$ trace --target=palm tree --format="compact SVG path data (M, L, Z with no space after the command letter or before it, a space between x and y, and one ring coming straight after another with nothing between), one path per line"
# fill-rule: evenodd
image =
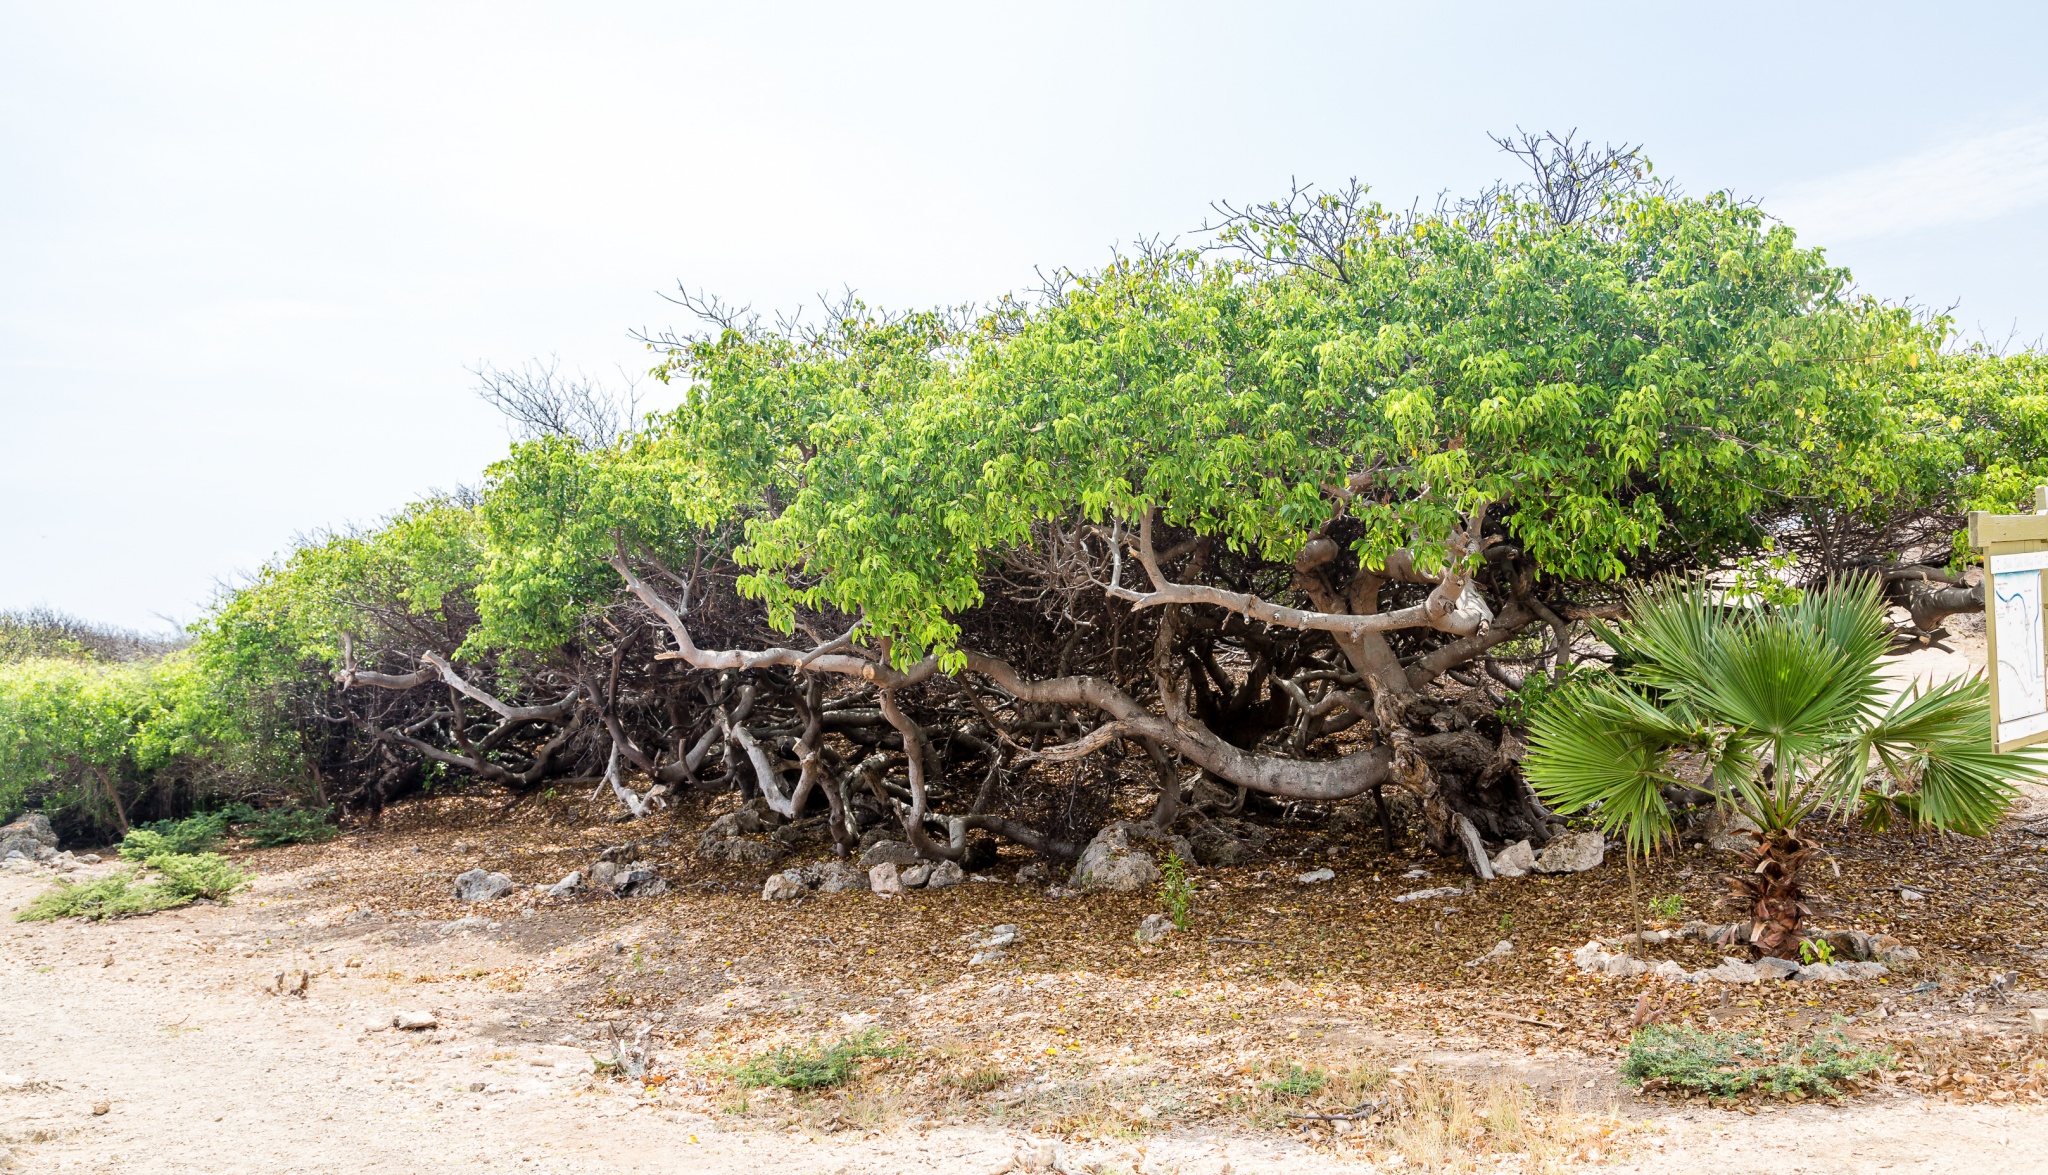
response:
M1525 772L1538 794L1561 812L1591 808L1603 829L1623 834L1630 853L1643 852L1674 831L1663 785L1702 788L1756 825L1758 844L1749 872L1730 879L1734 896L1750 910L1750 945L1761 955L1794 956L1804 916L1800 870L1816 846L1802 837L1801 823L1821 812L1882 828L1901 816L1915 825L1982 835L2009 807L2018 781L2040 778L2048 764L2041 751L1993 752L1986 681L1980 676L1910 690L1888 702L1878 664L1888 645L1888 624L1875 582L1854 578L1773 610L1715 601L1701 582L1671 582L1630 594L1630 620L1601 631L1617 655L1614 674L1598 682L1569 687L1537 710ZM1674 760L1695 754L1703 760L1704 779L1680 777Z

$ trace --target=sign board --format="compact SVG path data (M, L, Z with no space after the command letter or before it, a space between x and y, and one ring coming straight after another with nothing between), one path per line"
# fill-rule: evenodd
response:
M2043 609L2048 600L2048 486L2036 490L2036 513L2028 515L1996 515L1974 511L1969 518L1969 545L1984 556L1985 610L1990 689L1995 751L2004 752L2048 740L2048 612Z

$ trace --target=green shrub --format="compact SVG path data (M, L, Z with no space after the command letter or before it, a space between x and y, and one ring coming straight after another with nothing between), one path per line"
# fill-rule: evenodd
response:
M325 842L337 835L337 829L329 822L332 806L317 808L280 808L257 811L245 824L243 831L256 847L273 847L292 844Z
M137 885L133 873L122 872L82 885L60 879L54 888L39 896L15 915L17 921L49 921L65 917L78 917L95 920L150 913L186 903L190 898L180 898L157 885Z
M1263 1088L1276 1097L1301 1098L1311 1097L1323 1089L1328 1080L1328 1075L1321 1067L1305 1068L1297 1064L1290 1063L1285 1071L1276 1080L1263 1083Z
M1891 1067L1894 1059L1887 1050L1854 1050L1837 1029L1818 1032L1805 1045L1794 1043L1775 1050L1754 1036L1742 1033L1713 1033L1686 1026L1651 1025L1636 1032L1620 1072L1624 1079L1640 1086L1667 1086L1698 1091L1717 1097L1729 1097L1754 1089L1780 1094L1797 1092L1837 1096L1836 1081L1856 1081L1874 1070Z
M161 854L148 859L147 866L159 874L161 888L185 901L201 898L220 900L248 884L246 875L230 861L216 853L196 854Z
M119 853L125 860L143 861L160 854L194 854L208 851L225 834L228 824L225 814L219 812L193 816L180 820L166 820L137 825L123 838Z
M746 1088L773 1087L800 1090L831 1087L843 1084L856 1074L859 1062L865 1059L902 1055L903 1047L883 1045L878 1029L819 1048L815 1037L809 1048L782 1046L729 1069L727 1074Z

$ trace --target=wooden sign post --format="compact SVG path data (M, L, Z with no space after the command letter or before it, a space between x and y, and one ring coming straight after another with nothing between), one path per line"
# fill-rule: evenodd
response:
M2048 590L2044 590L2044 577L2048 577L2048 487L2036 488L2035 514L1999 515L1972 511L1967 522L1970 547L1985 558L1984 593L1991 708L1995 750L2000 753L2048 740L2048 630Z

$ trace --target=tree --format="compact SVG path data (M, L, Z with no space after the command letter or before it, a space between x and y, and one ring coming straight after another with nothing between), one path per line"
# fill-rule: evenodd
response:
M1804 914L1800 873L1814 846L1802 833L1802 824L1820 814L1846 819L1861 813L1880 825L1899 812L1927 827L1981 835L2003 814L2020 783L2048 772L2048 756L2032 750L2003 755L1992 752L1987 683L1981 678L1955 679L1890 700L1879 667L1889 635L1877 580L1843 579L1784 608L1756 609L1718 602L1698 580L1633 593L1629 619L1604 631L1622 666L1611 677L1573 686L1539 709L1525 770L1539 793L1562 811L1589 809L1604 828L1624 835L1630 852L1643 852L1675 830L1664 787L1700 788L1756 824L1759 844L1752 867L1730 880L1751 918L1748 941L1761 955L1795 956Z

